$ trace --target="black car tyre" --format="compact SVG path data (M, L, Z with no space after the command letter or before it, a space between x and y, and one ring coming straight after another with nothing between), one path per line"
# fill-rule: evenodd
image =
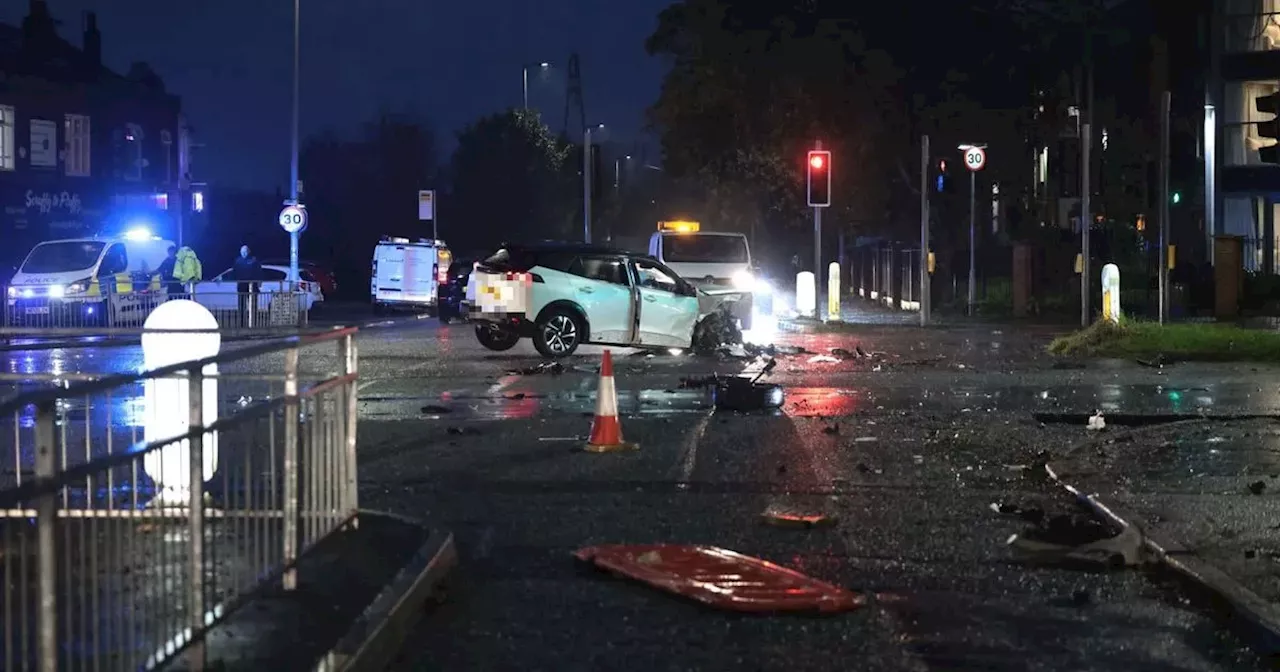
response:
M489 350L501 352L509 350L515 346L519 340L519 334L513 330L506 328L489 325L476 324L475 331L478 341Z
M556 359L572 355L581 344L587 330L580 317L574 311L561 307L556 307L545 311L536 324L533 339L535 347L544 357Z

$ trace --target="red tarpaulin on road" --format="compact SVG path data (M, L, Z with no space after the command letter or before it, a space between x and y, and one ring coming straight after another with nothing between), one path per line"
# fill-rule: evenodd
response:
M743 612L804 612L835 613L849 611L867 603L864 597L840 587L823 582L788 568L722 548L694 545L652 544L648 545L606 545L583 548L574 553L575 557L604 569L720 609Z

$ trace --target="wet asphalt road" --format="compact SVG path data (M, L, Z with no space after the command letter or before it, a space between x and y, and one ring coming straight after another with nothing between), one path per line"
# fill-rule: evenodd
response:
M1040 355L1049 332L979 328L941 332L870 326L851 333L783 336L813 353L782 358L770 379L787 387L788 402L781 415L745 416L712 413L701 392L679 389L680 377L749 370L759 362L668 356L618 356L616 370L625 435L642 446L634 453L591 455L575 451L589 430L598 348L569 359L563 375L513 373L540 361L526 343L503 355L482 350L466 327L425 322L408 329L370 332L361 339L361 505L432 520L456 533L464 563L447 599L409 639L399 670L715 670L1249 670L1258 664L1232 639L1169 590L1134 572L1097 574L1017 564L1003 542L1023 526L990 512L991 502L1029 502L1066 511L1067 500L1036 475L1035 464L1089 437L1081 425L1040 425L1030 412L1271 412L1280 404L1273 371L1253 367L1148 369L1131 363L1066 366ZM850 614L825 618L745 617L716 612L577 566L569 554L584 545L625 542L705 543L762 557L870 595L870 605ZM4 353L9 367L51 368L60 356L63 370L106 370L137 359L136 349L109 351ZM771 506L826 514L838 520L832 528L804 531L765 526L760 515ZM814 355L858 346L873 356L834 362L810 361ZM263 360L241 368L268 370L279 363Z

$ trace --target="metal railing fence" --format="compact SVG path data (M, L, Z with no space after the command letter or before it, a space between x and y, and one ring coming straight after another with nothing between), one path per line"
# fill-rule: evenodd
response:
M304 291L267 291L250 293L229 291L201 291L198 287L194 293L141 292L126 294L108 294L90 299L76 296L64 297L16 293L10 288L5 291L3 327L30 329L73 329L91 331L112 328L141 329L147 317L158 306L171 299L190 299L206 307L216 318L221 329L229 330L306 327L310 311L314 306L314 295Z
M292 337L145 372L97 377L11 375L0 378L17 392L0 403L4 441L0 443L0 612L0 670L131 670L155 668L181 655L198 668L204 656L202 635L260 589L273 583L287 590L296 586L295 562L326 535L356 523L356 328ZM325 344L337 346L336 358L314 350Z

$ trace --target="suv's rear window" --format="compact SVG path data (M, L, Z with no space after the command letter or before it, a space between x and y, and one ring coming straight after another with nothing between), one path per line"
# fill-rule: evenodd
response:
M481 265L493 270L508 272L525 272L535 266L541 266L556 270L566 270L576 257L576 253L559 250L534 250L518 248L502 248L484 260Z

